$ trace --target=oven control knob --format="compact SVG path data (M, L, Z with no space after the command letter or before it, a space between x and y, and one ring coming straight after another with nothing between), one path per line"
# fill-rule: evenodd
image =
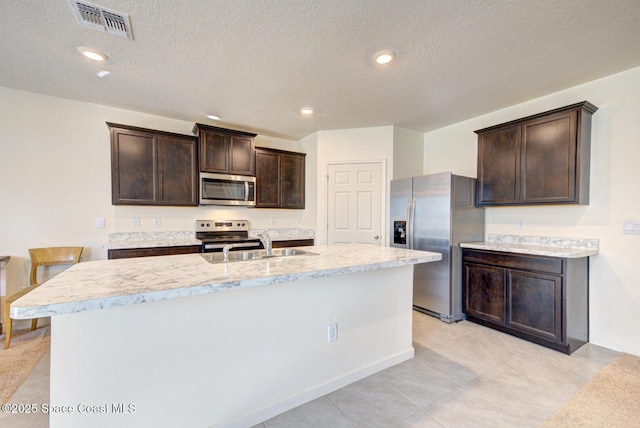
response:
M204 223L202 223L201 222L200 227L204 227Z

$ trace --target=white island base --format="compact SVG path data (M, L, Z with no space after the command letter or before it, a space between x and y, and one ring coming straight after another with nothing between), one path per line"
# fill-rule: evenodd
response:
M60 407L50 417L50 427L195 427L224 426L247 427L381 370L413 357L411 328L413 265L358 272L172 299L52 316L51 382L51 406L68 406L71 413L63 413ZM328 325L338 324L338 340L328 343Z

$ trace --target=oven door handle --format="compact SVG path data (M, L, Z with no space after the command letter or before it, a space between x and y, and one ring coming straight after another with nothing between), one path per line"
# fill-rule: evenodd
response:
M226 246L228 246L232 248L254 248L258 246L259 244L255 242L250 242L248 243L242 243L226 244L222 243L218 244L204 244L204 248L205 250L214 249L222 249Z

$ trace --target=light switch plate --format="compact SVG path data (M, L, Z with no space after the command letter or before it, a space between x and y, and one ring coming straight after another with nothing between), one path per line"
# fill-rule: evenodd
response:
M332 324L328 325L327 332L327 336L328 342L332 342L338 340L338 327L337 323Z
M105 218L96 218L95 221L95 227L98 229L104 229L106 225L106 221Z
M624 224L623 229L623 233L626 234L640 234L640 221L625 221Z

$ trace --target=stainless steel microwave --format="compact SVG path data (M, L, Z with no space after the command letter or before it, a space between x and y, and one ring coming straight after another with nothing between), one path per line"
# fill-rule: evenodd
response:
M250 207L255 206L255 185L256 181L255 177L200 172L200 205L221 205L244 206Z

